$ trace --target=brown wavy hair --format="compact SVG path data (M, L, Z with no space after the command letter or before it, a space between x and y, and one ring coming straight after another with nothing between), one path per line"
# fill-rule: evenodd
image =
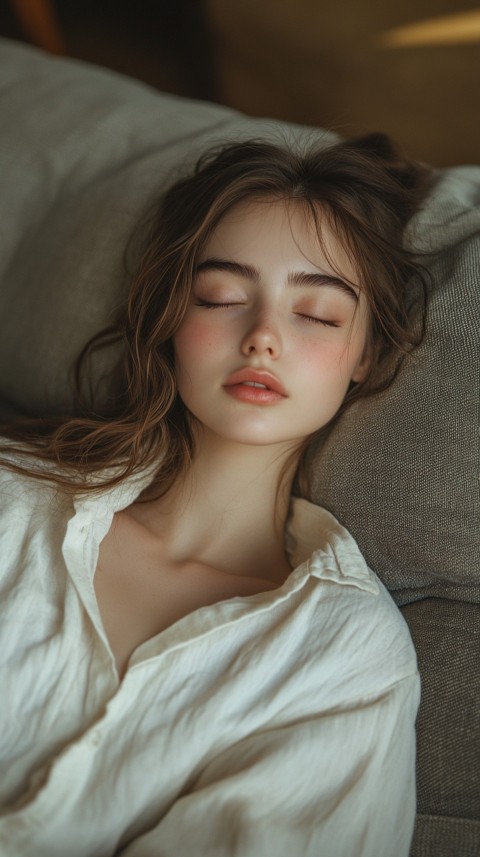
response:
M152 464L158 464L155 486L156 496L161 496L188 467L194 453L193 418L177 395L172 340L184 317L200 252L225 214L239 202L255 199L297 201L316 225L321 240L318 214L325 216L353 262L369 308L370 370L365 380L350 387L339 413L356 400L384 389L392 382L402 359L419 343L423 332L412 324L412 304L420 299L423 320L426 290L422 266L404 246L404 229L424 197L429 172L418 165L399 158L387 136L376 134L332 145L327 148L309 147L305 151L258 140L230 144L202 155L194 171L176 182L162 197L147 230L143 252L133 278L128 301L117 325L97 335L84 349L77 365L77 389L81 388L82 371L92 350L120 342L123 355L114 406L100 413L80 398L76 416L28 419L1 428L3 435L9 438L4 466L72 489L85 491L113 485ZM23 452L22 463L12 461L11 453Z

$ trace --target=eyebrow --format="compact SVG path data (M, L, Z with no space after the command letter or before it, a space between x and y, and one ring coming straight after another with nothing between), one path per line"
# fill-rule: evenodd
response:
M288 285L295 286L305 286L328 287L338 289L345 293L356 302L358 301L358 295L354 288L342 279L336 276L328 274L312 272L290 272L287 279ZM260 282L260 273L258 269L250 265L216 258L212 258L206 260L198 265L195 272L196 274L206 271L224 271L252 281L256 283Z

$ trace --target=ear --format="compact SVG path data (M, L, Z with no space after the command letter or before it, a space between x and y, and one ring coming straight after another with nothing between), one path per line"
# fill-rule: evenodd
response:
M370 348L367 345L362 356L354 369L351 379L352 382L357 384L365 381L369 373L372 363L372 356Z

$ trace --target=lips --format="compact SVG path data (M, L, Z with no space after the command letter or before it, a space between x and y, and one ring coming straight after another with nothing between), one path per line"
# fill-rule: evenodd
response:
M227 388L243 385L252 389L262 389L266 388L267 391L273 392L281 396L286 397L287 393L284 387L281 383L275 376L268 372L263 370L243 369L231 374L224 386ZM260 388L255 385L261 385Z

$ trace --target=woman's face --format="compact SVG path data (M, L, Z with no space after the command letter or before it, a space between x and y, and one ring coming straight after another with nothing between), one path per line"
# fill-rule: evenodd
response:
M300 204L260 201L239 204L224 217L200 258L187 312L174 340L178 391L185 405L210 433L245 445L299 442L332 419L342 402L351 382L362 380L368 369L365 355L369 314L360 289L349 284L358 280L345 252L325 221L322 226L323 251L315 229Z

